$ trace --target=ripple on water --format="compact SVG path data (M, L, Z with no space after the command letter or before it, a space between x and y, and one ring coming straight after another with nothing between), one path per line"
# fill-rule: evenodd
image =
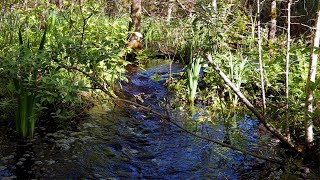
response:
M38 173L39 178L72 179L93 179L104 178L127 179L258 179L260 171L253 169L259 165L266 166L254 158L197 138L186 133L169 123L160 123L159 117L145 112L141 112L136 109L130 109L124 106L124 108L106 112L104 108L95 107L90 111L91 115L79 125L79 132L65 132L49 134L47 138L53 141L47 142L50 150L43 150L41 145L34 147L44 154L42 158L37 158L33 164L44 165L35 162L45 162L46 166L42 173ZM170 71L167 63L142 71L130 74L130 82L122 84L124 93L129 99L140 95L144 105L166 113L159 105L158 101L165 98L167 91L161 82L152 81L150 77L155 73L164 76ZM255 131L257 123L244 115L241 120L236 123L237 128L230 128L231 143L258 153L270 154L270 149L261 147L262 141ZM199 111L203 106L199 108L189 127L196 132L222 141L225 135L225 128L222 121L213 119L214 123L198 125L194 123L200 118L204 119L211 118L208 113ZM0 177L12 175L0 161ZM50 146L50 143L67 144L69 148L63 151L56 146ZM175 116L183 123L188 124L185 115L179 114ZM179 72L183 68L179 65L173 64L171 72ZM25 155L18 158L30 158Z

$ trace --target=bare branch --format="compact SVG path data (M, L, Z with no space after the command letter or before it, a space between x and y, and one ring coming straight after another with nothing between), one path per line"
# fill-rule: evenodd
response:
M125 99L117 98L112 98L115 102L118 101L126 102L141 108L146 111L157 115L171 123L178 127L180 129L186 132L187 133L199 138L202 139L215 143L224 147L227 147L231 149L235 150L244 154L247 154L260 159L266 160L271 162L280 164L284 163L283 160L269 157L262 156L248 151L222 142L217 140L212 139L198 134L189 130L188 130L173 120L172 120L170 116L160 113L150 108L131 101Z
M291 25L299 25L309 28L311 30L315 30L315 28L305 24L301 23L291 23Z
M240 99L247 107L258 119L266 128L269 132L270 132L283 143L287 145L294 150L298 152L303 152L304 149L301 147L295 144L289 140L283 135L282 135L280 131L274 128L271 124L267 122L264 116L254 107L242 93L229 79L222 71L218 65L214 63L211 54L207 54L207 58L208 60L213 66L216 71L225 82L237 95Z

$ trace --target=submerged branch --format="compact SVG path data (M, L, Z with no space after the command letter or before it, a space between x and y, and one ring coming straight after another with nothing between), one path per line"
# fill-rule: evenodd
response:
M233 146L229 144L224 143L220 141L212 139L208 137L200 135L185 128L173 120L171 118L169 115L165 115L150 108L137 103L133 102L132 101L120 98L111 98L115 101L120 101L132 104L133 105L137 106L146 111L157 115L171 123L175 125L175 126L189 134L190 134L196 137L207 141L212 142L221 146L230 148L231 149L235 150L244 154L250 155L257 158L265 160L271 162L280 164L284 163L283 160L269 157L262 156L237 147Z
M214 63L211 54L207 54L207 58L214 68L219 75L224 81L236 94L240 99L247 107L258 119L267 129L270 132L283 143L287 145L291 148L297 152L303 152L303 148L295 144L289 139L283 135L282 135L280 131L275 128L269 123L267 121L263 115L254 107L242 93L228 78L222 71L218 65Z

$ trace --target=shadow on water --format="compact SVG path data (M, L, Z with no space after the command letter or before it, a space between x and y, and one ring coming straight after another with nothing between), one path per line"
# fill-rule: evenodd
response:
M182 131L178 128L154 115L140 110L132 105L124 104L123 107L117 107L113 109L97 106L90 110L90 116L79 125L77 132L61 131L47 134L42 137L38 136L34 142L22 149L17 145L5 145L15 147L13 153L7 149L3 154L0 164L0 177L10 177L23 176L27 179L35 178L44 179L52 178L75 179L83 178L88 179L110 178L121 179L256 179L263 178L271 171L265 170L275 165L269 163L197 138ZM167 105L165 100L171 96L163 85L165 80L154 81L151 77L156 73L162 77L168 76L169 70L169 63L162 63L128 75L130 80L128 83L122 83L122 95L126 98L137 102L163 113L169 113L176 121L195 132L221 141L225 140L227 130L231 144L267 156L274 156L274 145L270 144L270 136L260 136L257 130L257 121L252 120L247 116L234 113L231 117L227 127L224 119L210 115L205 106L196 106L193 115L183 109L167 111L162 107ZM172 72L176 73L182 71L183 67L177 64L172 64Z

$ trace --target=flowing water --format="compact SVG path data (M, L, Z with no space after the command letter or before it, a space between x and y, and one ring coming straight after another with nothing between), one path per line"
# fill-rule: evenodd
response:
M38 133L33 141L23 142L12 142L5 139L10 139L6 132L6 127L2 125L0 164L0 179L81 179L258 179L270 177L278 177L279 171L269 170L278 166L192 136L153 114L143 111L133 105L123 104L114 108L100 106L96 106L90 110L89 116L79 124L77 131L67 131L61 130L57 132L46 134ZM170 69L169 63L160 63L144 70L140 70L128 74L129 83L122 83L122 96L165 114L171 115L176 121L195 132L211 138L223 141L226 136L226 129L232 145L266 156L275 156L275 145L271 143L270 135L260 135L257 128L257 121L251 119L247 116L234 113L229 118L234 120L227 123L224 118L216 117L206 110L205 106L199 104L191 114L181 106L167 110L163 107L171 107L169 101L172 96L163 85L166 79L160 79L155 82L152 78L156 72L159 77L167 77ZM183 67L177 64L172 64L172 72L176 73L182 71Z

